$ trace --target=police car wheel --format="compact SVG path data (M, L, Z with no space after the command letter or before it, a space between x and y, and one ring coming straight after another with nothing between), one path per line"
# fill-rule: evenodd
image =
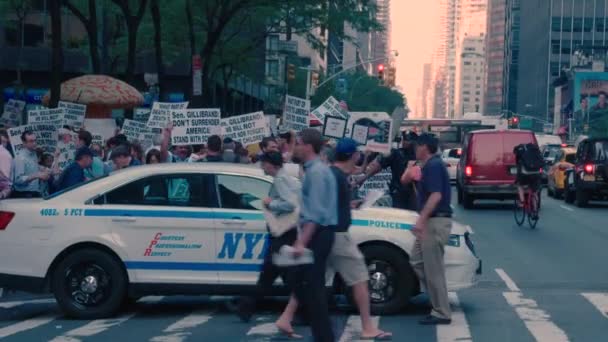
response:
M370 279L368 285L370 294L371 310L372 314L376 315L393 314L398 312L406 306L410 298L414 296L419 290L418 280L406 257L395 248L388 248L385 246L373 245L361 248L362 252L365 257L369 272Z
M125 271L121 263L106 252L94 250L78 250L67 255L57 266L52 275L52 290L61 309L69 317L80 319L94 319L112 316L119 310L124 301L127 291L127 279Z

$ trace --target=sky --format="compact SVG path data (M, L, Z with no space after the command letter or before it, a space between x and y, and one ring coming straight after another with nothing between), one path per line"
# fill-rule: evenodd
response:
M417 89L421 86L423 64L431 61L438 26L439 10L439 0L391 0L391 41L392 49L398 51L400 55L396 58L397 66L397 85L403 89L411 110L415 110Z

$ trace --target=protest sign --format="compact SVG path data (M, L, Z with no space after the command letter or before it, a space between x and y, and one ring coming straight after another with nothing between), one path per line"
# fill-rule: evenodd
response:
M74 156L76 148L76 143L78 139L78 134L66 129L61 128L58 132L57 141L57 150L58 154L55 163L62 170L70 164L74 160Z
M223 130L222 133L225 137L229 137L245 146L261 142L263 138L270 135L270 133L264 113L260 111L260 112L251 113L233 117L225 118L221 120L221 125Z
M368 126L357 124L355 124L352 129L352 139L356 141L357 143L361 145L365 145L367 144L369 128Z
M327 137L338 139L343 139L346 129L347 120L346 119L330 116L325 116L323 131L323 135Z
M41 123L24 125L8 129L7 131L14 153L17 153L24 148L21 138L22 133L28 130L32 131L36 136L36 142L38 147L42 147L45 152L54 153L57 140L57 123L51 122L49 123Z
M126 136L129 141L135 141L140 139L141 133L149 132L149 128L147 127L146 123L135 121L136 120L125 119L122 128L122 133Z
M277 117L274 115L265 115L266 120L270 131L272 136L278 137L279 134L277 122Z
M171 112L177 110L182 110L188 107L189 102L166 103L160 102L154 102L147 124L148 127L153 128L165 128L171 119Z
M283 116L282 125L283 130L292 130L298 132L309 127L309 121L310 101L295 97L287 95L286 98Z
M23 101L11 99L4 105L4 109L2 117L2 121L3 123L14 127L20 125L23 111L26 105L27 104Z
M95 132L101 135L104 139L104 144L106 139L114 136L116 131L116 121L113 119L85 119L85 126L87 131L91 132Z
M311 113L321 122L325 122L325 116L331 116L339 118L348 119L348 112L343 109L340 105L339 101L334 98L330 96L326 101Z
M184 109L180 110L175 110L171 112L171 120L173 124L172 136L172 145L178 146L183 145L205 144L210 135L221 133L221 114L219 109Z
M63 122L64 110L60 108L50 109L30 110L28 113L28 124L51 123L53 123L60 127Z
M61 101L58 104L58 108L63 109L63 124L76 129L81 128L83 125L85 118L87 106L85 105L67 102Z
M392 142L391 131L392 133L392 119L386 112L351 112L347 127L348 132L345 135L351 137L353 132L349 132L355 127L355 124L369 127L367 141L365 145L366 149L373 152L389 153L391 148Z
M149 119L151 113L151 109L145 108L136 108L134 111L133 120L147 123Z
M358 192L360 197L365 197L369 191L374 190L378 190L387 193L389 189L389 185L392 179L392 174L388 168L382 170L377 174L367 179L360 187Z
M92 136L92 144L96 144L102 146L102 148L103 148L105 140L103 135L99 133L95 133L91 132Z

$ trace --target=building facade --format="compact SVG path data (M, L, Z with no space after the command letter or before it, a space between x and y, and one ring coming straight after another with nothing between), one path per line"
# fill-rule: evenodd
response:
M506 39L506 34L507 30L506 23L506 16L507 12L506 8L507 0L489 0L487 13L486 58L485 103L484 110L484 114L489 115L493 115L500 114L504 107L504 95L503 90L507 85L505 72L506 68L505 63L507 50Z

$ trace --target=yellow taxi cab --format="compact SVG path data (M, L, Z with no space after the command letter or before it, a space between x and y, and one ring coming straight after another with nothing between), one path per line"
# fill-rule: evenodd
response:
M565 179L565 171L574 166L576 155L576 150L573 146L562 144L561 149L556 153L555 159L548 172L547 192L550 197L558 198L564 193Z

